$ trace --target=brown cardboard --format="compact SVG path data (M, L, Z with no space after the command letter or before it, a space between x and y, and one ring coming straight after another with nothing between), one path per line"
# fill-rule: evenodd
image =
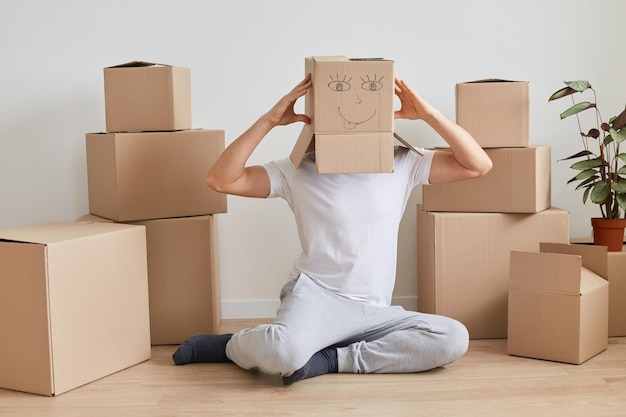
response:
M570 254L511 251L510 267L508 354L575 364L580 364L606 349L608 342L608 297L609 285L606 280L583 266L584 262L581 256Z
M350 59L340 56L330 57L311 57L305 59L305 71L312 76L312 85L305 97L305 112L311 119L311 124L304 126L291 154L291 159L295 166L299 166L306 153L314 152L318 173L369 173L393 171L393 160L394 84L393 61L381 59Z
M150 329L152 345L179 344L191 336L201 333L218 333L221 320L221 309L217 219L215 215L165 219L130 222L128 224L143 225L146 229L148 269L148 281L150 301ZM106 222L110 220L91 215L82 216L78 221Z
M191 129L191 101L190 70L186 68L135 61L120 65L104 68L106 126L107 132L152 131L166 131Z
M305 126L291 155L291 161L297 168L307 153L312 152L315 158L317 172L322 173L377 173L392 172L394 167L394 140L393 133L364 133L356 135L315 135Z
M569 240L569 212L553 207L538 213L529 214L509 213L480 213L428 212L418 205L417 214L418 248L418 305L419 311L452 317L466 325L472 339L507 338L507 304L509 273L509 254L511 250L539 251L539 243L547 241L565 243Z
M551 207L551 150L549 146L540 145L523 148L491 148L485 150L493 163L493 167L485 176L475 179L441 184L423 185L423 206L426 211L492 212L521 213L536 213Z
M174 132L105 133L88 133L86 139L89 204L90 213L117 221L127 221L202 215L227 212L226 195L211 190L205 183L206 173L224 149L224 130L197 129Z
M44 395L57 395L151 358L150 345L145 227L116 224L48 223L0 231L0 347L0 387Z
M549 243L541 243L541 251L546 252L570 254L578 255L582 257L583 266L609 281L609 320L608 333L609 337L617 337L626 336L626 252L609 252L605 246L600 246L589 244L574 244L570 245Z
M351 134L367 132L393 132L394 112L393 105L395 85L394 78L393 61L381 59L351 59L340 56L320 57L305 58L305 72L311 74L312 86L305 96L305 112L311 119L311 125L315 134Z
M529 83L525 81L511 81L495 79L488 79L456 84L456 120L458 124L469 132L483 148L502 147L525 147L529 145Z

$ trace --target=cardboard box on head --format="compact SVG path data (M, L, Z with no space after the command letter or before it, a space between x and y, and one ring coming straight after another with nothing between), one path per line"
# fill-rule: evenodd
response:
M393 171L394 74L392 61L379 58L363 59L351 59L340 56L305 58L305 73L311 74L312 86L305 96L305 112L311 119L311 125L305 125L291 154L292 163L298 168L306 153L314 152L317 169L319 173L350 173L389 172Z

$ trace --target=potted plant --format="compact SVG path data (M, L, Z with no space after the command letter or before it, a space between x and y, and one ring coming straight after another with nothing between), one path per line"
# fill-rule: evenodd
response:
M570 96L573 105L560 114L561 119L576 115L582 146L582 150L573 155L560 160L579 160L570 166L578 172L568 183L577 183L576 190L583 190L583 203L590 201L600 206L601 217L591 219L593 228L594 244L608 246L610 251L621 251L624 237L626 202L626 153L620 153L620 144L626 140L626 109L617 116L611 117L605 122L597 105L596 92L588 81L565 82L566 86L552 94L549 98L548 102ZM582 126L580 113L589 109L596 114L590 116L591 129L585 131ZM574 93L584 93L592 97L592 101L575 100ZM611 242L602 234L607 231L613 235L614 242Z

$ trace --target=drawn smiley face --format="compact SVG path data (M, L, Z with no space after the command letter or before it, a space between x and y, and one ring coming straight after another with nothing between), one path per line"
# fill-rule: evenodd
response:
M374 118L378 111L377 106L378 100L371 96L377 94L383 87L384 76L372 75L368 74L359 77L361 81L357 80L353 81L353 76L335 74L330 76L330 82L328 82L328 88L337 94L335 98L337 99L337 112L343 123L343 127L348 130L352 130Z

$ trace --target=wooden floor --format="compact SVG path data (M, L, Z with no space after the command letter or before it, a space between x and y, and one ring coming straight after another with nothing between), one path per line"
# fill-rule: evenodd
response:
M608 350L579 366L508 356L506 352L506 340L471 340L469 352L456 362L444 368L418 374L388 375L327 374L285 387L280 378L242 370L232 364L206 364L174 366L170 358L176 346L153 347L151 360L58 396L52 398L0 389L0 417L49 417L184 417L207 416L213 417L290 416L411 416L464 417L517 416L540 417L560 416L575 417L579 416L626 417L626 338L611 338ZM233 331L255 323L235 320L224 322L222 331Z

